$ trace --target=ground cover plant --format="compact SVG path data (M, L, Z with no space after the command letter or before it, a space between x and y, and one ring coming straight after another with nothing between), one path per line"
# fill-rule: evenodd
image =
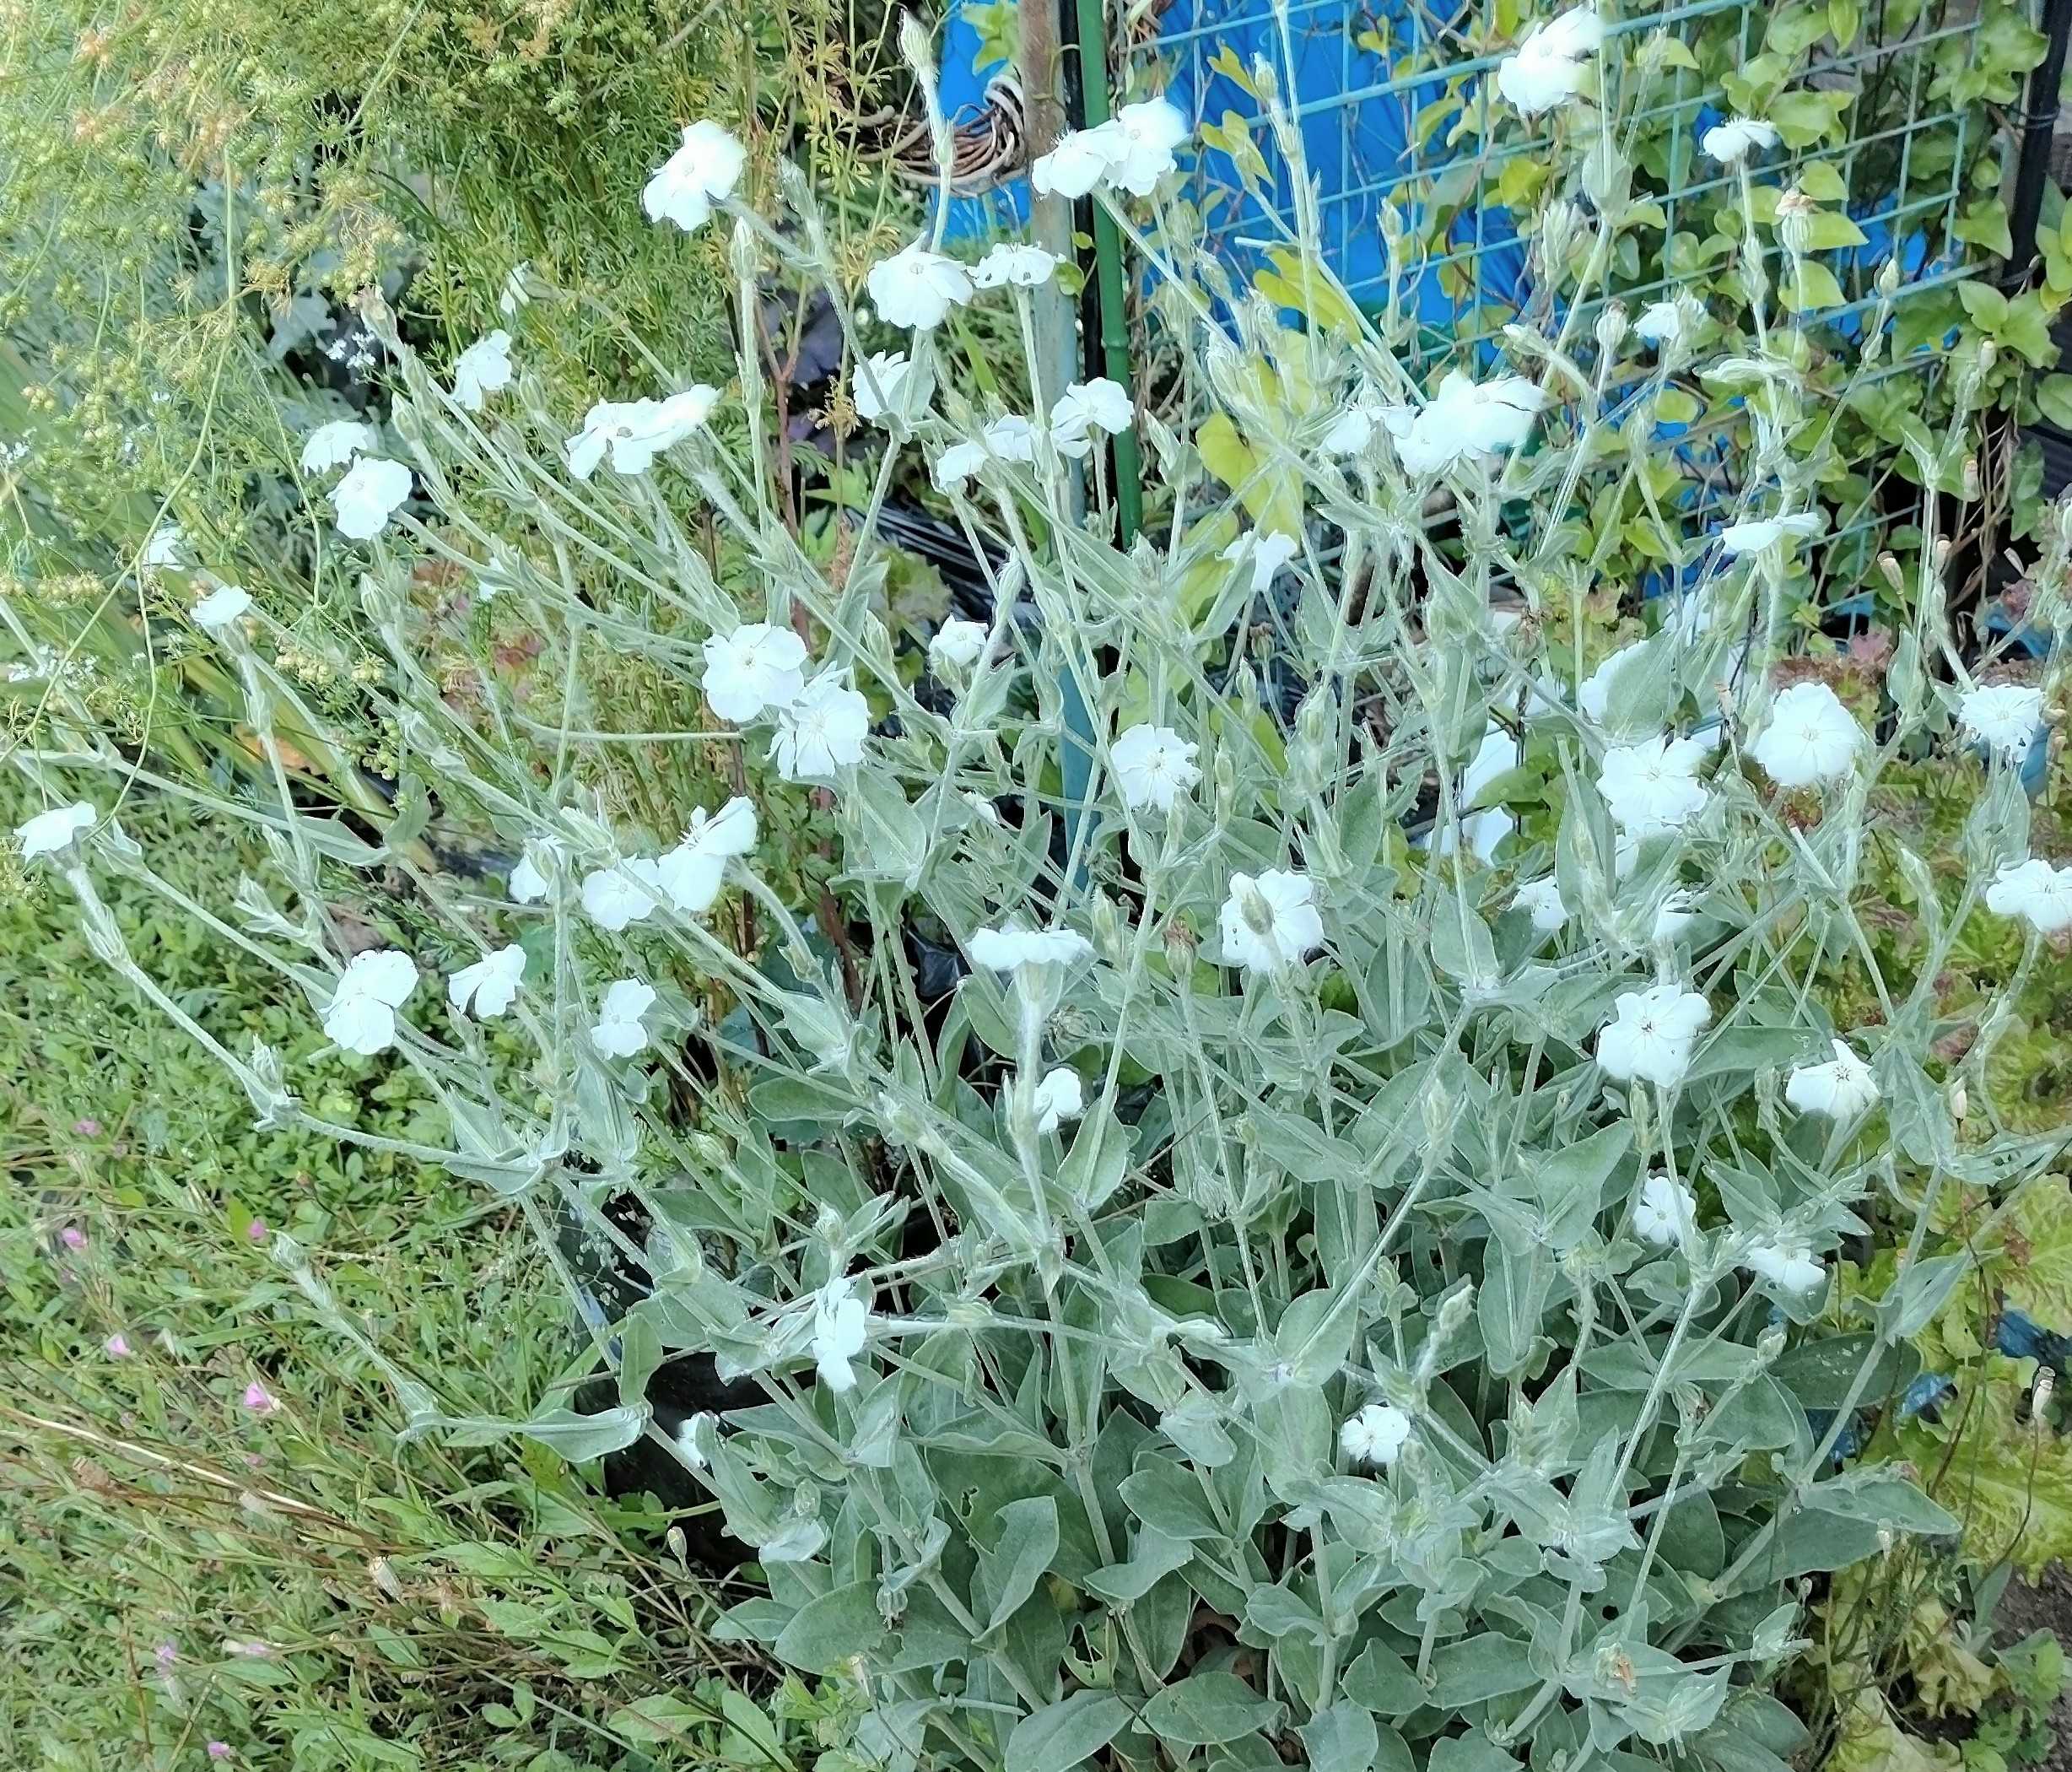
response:
M2062 666L2028 680L1956 642L1943 579L1965 492L1922 496L1887 668L1853 685L1793 659L1801 559L1817 539L1818 435L1848 397L1798 373L1816 340L1868 374L1891 348L1891 289L1841 345L1777 289L1805 285L1805 237L1766 224L1756 158L1780 147L1761 116L1721 122L1700 144L1740 188L1735 263L1750 332L1713 357L1690 308L1578 323L1611 258L1580 200L1622 141L1615 53L1573 19L1536 52L1568 89L1538 274L1562 299L1482 362L1419 383L1325 271L1308 216L1287 243L1308 325L1238 291L1160 211L1188 127L1156 98L1061 144L1035 182L1096 200L1137 253L1176 366L1155 419L1114 381L974 381L937 340L969 309L1027 341L1056 262L1012 243L964 264L926 231L854 279L802 176L760 192L716 123L660 144L643 204L665 239L723 240L741 313L778 277L820 291L844 342L855 415L883 441L817 537L799 523L753 348L723 390L656 365L570 423L527 383L522 313L494 386L426 359L369 303L397 376L392 440L345 435L317 473L368 640L350 649L229 578L199 538L156 538L143 581L231 686L260 787L183 781L137 755L62 676L10 756L37 798L19 847L125 994L196 1040L267 1131L438 1168L525 1229L590 1344L562 1383L465 1397L436 1381L441 1349L384 1350L316 1298L315 1326L374 1366L413 1442L521 1445L580 1465L642 1445L705 1496L765 1578L710 1634L796 1670L847 1707L842 1753L873 1765L1286 1764L1491 1772L1672 1758L1757 1772L1810 1746L1773 1686L1816 1634L1809 1581L1975 1529L1972 1498L1924 1464L1864 1458L1864 1431L1905 1435L1921 1339L2064 1202L2064 1126L2035 1121L1991 1067L2072 932L2072 859L2022 781L2033 744L2063 724ZM1720 527L1640 497L1675 583L1607 646L1588 510L1654 484L1654 400L1693 370L1734 392L1746 455ZM987 593L921 642L885 619L887 498L921 465ZM302 1045L211 1024L115 903L147 901L306 1002ZM307 748L342 730L379 730L393 797L343 813L308 790ZM157 804L254 849L237 881L180 877L132 808ZM1877 797L1938 766L1972 786L1947 843L1916 851ZM398 1130L328 1097L315 1064L404 1077L428 1116ZM1970 449L1996 354L1961 355L1926 488ZM1127 430L1156 467L1155 528L1125 532L1103 449ZM2054 638L2069 620L2061 528L2033 562L2025 622ZM665 1371L710 1373L712 1407L664 1421L648 1399ZM662 725L617 724L626 673L645 673ZM1903 932L1871 914L1897 877L1913 896ZM673 757L716 785L688 802Z

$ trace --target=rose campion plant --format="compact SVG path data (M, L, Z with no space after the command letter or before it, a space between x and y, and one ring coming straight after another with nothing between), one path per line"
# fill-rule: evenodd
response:
M1260 305L1217 306L1216 273L1145 219L1186 150L1171 106L1150 100L1056 152L1040 180L1098 201L1159 263L1174 388L1153 434L1172 521L1123 538L1096 451L1141 419L1127 389L1090 381L1015 412L959 379L938 335L953 311L990 303L1011 323L1049 294L1028 259L978 278L936 244L909 243L860 279L878 315L864 334L804 181L783 176L784 216L748 208L727 143L694 125L645 194L658 225L730 224L743 304L770 267L828 286L873 440L987 547L994 607L938 636L918 694L874 608L887 470L829 570L801 550L752 446L758 380L598 403L573 439L436 383L395 339L412 466L362 455L333 494L385 666L370 694L404 755L395 818L373 842L281 795L261 808L277 864L222 907L341 1048L417 1067L448 1109L451 1141L397 1147L583 1228L647 1293L596 1337L619 1401L585 1416L551 1398L494 1420L450 1413L435 1382L386 1366L416 1431L521 1434L580 1461L650 1437L715 1501L768 1580L718 1626L796 1668L853 1681L882 1760L1051 1772L1085 1761L1501 1772L1619 1754L1732 1771L1796 1748L1795 1723L1762 1688L1801 1635L1802 1578L1956 1523L1898 1469L1837 1466L1853 1412L1904 1390L1903 1346L1963 1276L1963 1256L1907 1261L1880 1298L1838 1280L1835 1257L1894 1197L1918 1256L1941 1175L2017 1197L2049 1161L2044 1141L1958 1130L1927 1069L1937 964L1876 984L1879 1025L1832 1026L1810 985L1822 955L1868 954L1851 909L1870 790L1902 748L1983 743L1988 772L1963 857L1981 894L2040 943L2064 927L2063 858L2031 855L2016 750L2034 710L1926 672L1947 642L1928 597L1875 730L1830 694L1782 694L1775 676L1810 488L1747 475L1727 544L1667 507L1663 557L1713 564L1601 675L1559 628L1589 570L1568 515L1627 462L1565 338L1514 335L1503 368L1461 362L1422 382L1367 325L1297 331ZM305 1107L278 1053L228 1051L159 989L98 899L96 869L157 877L117 824L97 825L84 766L29 757L51 791L23 846L75 890L96 951L237 1073L262 1121L364 1136ZM470 698L426 662L455 644L414 568L496 574L499 615L525 621L566 701L524 703L483 654ZM677 738L728 747L737 797L644 819L589 788L580 748ZM1207 478L1182 433L1276 434L1264 389L1308 388L1268 516ZM1509 84L1520 110L1617 92L1616 49L1573 24L1537 38ZM629 653L681 693L681 734L592 730L584 688ZM764 1397L661 1431L645 1399L658 1365L700 1355ZM257 615L209 627L263 744L289 683ZM812 806L828 820L828 894L805 906L775 888L765 834ZM1781 312L1745 401L1771 433L1807 421ZM507 889L454 878L419 840L437 813L510 856ZM348 960L327 907L349 899L395 927ZM524 487L494 532L459 489ZM710 526L753 588L745 610L699 539ZM1667 321L1633 345L1643 379L1670 374ZM1707 151L1738 164L1768 126L1739 119ZM1530 818L1503 797L1530 762L1550 797ZM410 883L409 920L379 910L378 876ZM921 939L957 957L950 984L912 964ZM1587 254L1557 312L1598 295ZM2055 620L2064 587L2039 583L2030 619Z

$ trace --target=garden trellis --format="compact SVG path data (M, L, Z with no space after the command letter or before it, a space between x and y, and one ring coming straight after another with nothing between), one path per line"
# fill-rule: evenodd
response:
M1748 0L1697 0L1605 17L1607 47L1598 64L1632 131L1618 145L1632 167L1629 199L1654 206L1648 225L1627 234L1605 284L1633 312L1681 289L1701 294L1708 234L1738 227L1739 175L1702 153L1703 133L1731 113L1773 116L1784 138L1751 171L1767 221L1785 190L1814 190L1847 221L1807 250L1813 287L1788 293L1815 351L1853 359L1884 278L1893 300L1886 345L1875 364L1849 365L1848 395L1897 445L1899 408L1875 397L1877 383L1905 377L1935 400L1964 311L1956 285L1994 273L2015 251L2000 193L2019 149L2025 165L2048 155L2049 127L2035 115L2053 99L2031 80L2026 119L2015 107L2042 41L2021 8L2002 4L1757 5ZM1530 309L1532 212L1554 163L1551 120L1524 131L1497 129L1496 67L1530 27L1514 0L1478 0L1449 17L1400 0L1368 9L1335 0L1175 0L1165 6L1060 3L1059 33L1080 41L1082 114L1090 122L1152 92L1171 98L1201 132L1180 198L1237 283L1286 296L1295 181L1254 79L1261 67L1298 119L1325 266L1352 300L1372 312L1387 299L1384 211L1401 219L1407 264L1400 294L1416 325L1398 351L1431 381L1448 364L1484 371L1503 354L1502 329ZM1143 366L1145 283L1128 280L1100 216L1086 210L1088 365L1113 375ZM1890 502L1874 484L1844 489L1824 546L1827 608L1867 608ZM1656 438L1690 469L1685 515L1700 529L1717 513L1735 466L1717 436L1668 422ZM1116 463L1126 506L1135 463ZM1601 294L1573 317L1586 331ZM2061 7L2047 21L2053 39L2064 34Z

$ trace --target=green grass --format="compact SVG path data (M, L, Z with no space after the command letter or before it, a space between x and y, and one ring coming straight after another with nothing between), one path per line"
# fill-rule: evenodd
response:
M0 1759L16 1767L202 1766L213 1741L248 1766L565 1769L770 1763L785 1735L729 1683L768 1683L704 1633L725 1593L672 1553L659 1515L603 1502L550 1453L511 1445L465 1453L400 1438L401 1413L365 1359L325 1322L267 1247L270 1232L294 1235L359 1333L460 1411L514 1413L551 1389L577 1349L561 1297L518 1222L436 1170L254 1129L238 1088L111 980L74 930L61 885L0 881L0 1153L8 1173L0 1206ZM313 1104L386 1132L431 1132L432 1110L400 1073L337 1059L310 1062L322 1035L251 962L163 921L111 881L111 898L142 961L219 1038L276 1042ZM224 876L240 858L220 831L179 828L143 804L125 821L175 880ZM280 1402L261 1414L241 1401L255 1381ZM786 1708L815 1709L795 1688Z

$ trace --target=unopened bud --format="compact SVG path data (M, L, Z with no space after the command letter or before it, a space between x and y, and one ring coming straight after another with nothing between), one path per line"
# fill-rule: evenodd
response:
M687 1538L681 1526L672 1524L665 1534L665 1542L667 1548L680 1564L687 1563Z
M1778 202L1778 229L1780 238L1794 255L1802 255L1812 247L1813 222L1819 211L1816 203L1802 192L1795 189L1785 192Z
M902 9L898 30L898 41L902 56L920 79L932 84L933 72L933 51L930 34L913 12Z
M1960 1124L1968 1117L1968 1094L1964 1083L1960 1079L1951 1085L1948 1094L1948 1107L1952 1118Z
M1901 274L1897 251L1887 257L1878 275L1875 285L1877 292L1883 300L1888 302L1896 295L1901 285Z
M1629 329L1628 316L1624 304L1615 300L1606 304L1598 316L1594 330L1600 348L1608 354L1616 353L1625 338Z
M376 1556L368 1560L367 1573L377 1590L391 1601L400 1601L403 1596L403 1589L391 1563L386 1556Z
M1773 1323L1767 1326L1759 1336L1756 1346L1757 1358L1766 1365L1774 1362L1783 1352L1786 1337L1783 1323Z
M1896 555L1889 550L1880 551L1877 558L1877 564L1881 573L1894 592L1903 592L1905 588L1903 573Z
M1962 468L1962 497L1967 502L1976 502L1980 496L1981 484L1979 467L1976 455L1966 457Z
M1163 945L1174 975L1184 980L1190 975L1197 956L1198 943L1194 930L1184 917L1176 916L1168 920L1163 932Z
M1978 359L1979 372L1982 375L1990 373L1997 362L1998 348L1996 343L1989 338L1982 342L1978 349Z

